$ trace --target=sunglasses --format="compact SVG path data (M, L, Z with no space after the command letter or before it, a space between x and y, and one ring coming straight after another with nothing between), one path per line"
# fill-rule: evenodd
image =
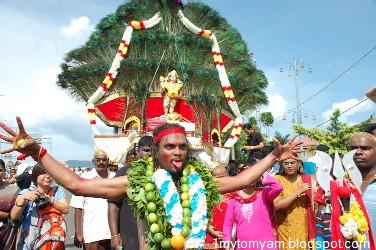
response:
M95 158L95 160L97 163L102 162L107 162L108 160L108 158Z

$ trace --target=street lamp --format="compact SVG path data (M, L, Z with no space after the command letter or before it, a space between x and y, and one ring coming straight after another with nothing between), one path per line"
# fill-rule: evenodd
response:
M291 62L288 62L289 68L288 72L288 76L290 76L294 77L295 94L296 102L296 119L298 124L301 125L302 123L302 110L300 100L300 94L299 85L297 79L299 72L305 68L305 64L301 60L295 59ZM307 72L312 73L312 70L310 66ZM281 74L284 70L283 67L280 67L280 70ZM295 118L292 119L295 121Z
M282 120L287 120L287 114L292 113L292 118L291 123L295 124L298 121L297 116L297 111L296 111L291 110L284 114L283 115ZM302 114L303 114L302 118L309 118L309 113L311 114L311 118L313 122L314 121L317 119L315 114L311 110L301 109Z

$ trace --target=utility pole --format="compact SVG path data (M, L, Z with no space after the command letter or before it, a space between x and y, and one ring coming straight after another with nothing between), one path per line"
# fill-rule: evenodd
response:
M302 60L297 59L293 59L295 60L288 62L289 68L288 72L288 76L292 76L294 79L295 94L296 104L296 111L293 113L296 114L296 123L300 125L302 125L303 120L302 119L302 108L300 100L300 90L299 86L298 79L299 72L305 68L305 65ZM307 72L312 73L312 69L310 67ZM281 67L279 72L283 72L283 68Z

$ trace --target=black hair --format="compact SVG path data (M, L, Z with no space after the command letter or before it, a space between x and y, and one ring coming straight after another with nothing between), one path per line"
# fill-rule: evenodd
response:
M316 150L321 151L327 153L328 153L329 149L329 147L325 145L321 144L317 146Z
M253 129L252 125L249 123L247 123L243 125L243 128L246 129Z
M227 171L229 176L236 176L238 174L237 167L238 169L236 162L230 162L228 166Z
M150 146L151 147L153 143L153 137L148 135L146 136L142 136L138 142L137 144L137 148L138 150L142 147L146 146Z
M247 159L245 163L246 168L247 167L250 167L254 165L258 162L257 159L252 157L252 158Z
M2 159L0 159L0 164L1 168L3 168L4 172L6 170L5 163Z
M38 162L33 168L31 175L31 179L33 183L37 184L37 179L39 175L46 174L48 173L46 169L41 165Z

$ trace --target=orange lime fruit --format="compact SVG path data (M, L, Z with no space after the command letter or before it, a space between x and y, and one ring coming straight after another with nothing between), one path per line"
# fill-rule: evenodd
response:
M179 235L174 235L171 239L170 243L172 248L176 250L180 250L184 248L185 243L185 239L182 235L178 234Z

